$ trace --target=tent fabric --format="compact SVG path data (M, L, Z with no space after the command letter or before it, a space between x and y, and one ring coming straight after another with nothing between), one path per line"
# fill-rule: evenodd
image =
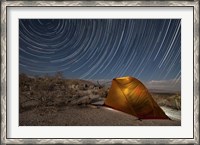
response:
M104 103L105 105L114 109L119 110L137 117L140 119L169 119L169 118L154 100L148 90L138 79L129 76L127 77L116 78L112 80L112 84L107 97Z

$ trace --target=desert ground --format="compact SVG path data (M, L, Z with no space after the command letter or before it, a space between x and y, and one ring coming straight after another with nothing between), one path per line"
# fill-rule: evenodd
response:
M107 107L103 105L106 97L109 90L109 86L102 85L98 82L94 83L90 81L83 80L69 79L64 79L61 74L57 74L56 76L30 77L24 74L20 74L19 79L19 125L22 126L181 126L181 99L180 94L172 93L167 93L151 92L153 98L163 110L170 118L172 120L156 119L150 119L140 120L136 117Z

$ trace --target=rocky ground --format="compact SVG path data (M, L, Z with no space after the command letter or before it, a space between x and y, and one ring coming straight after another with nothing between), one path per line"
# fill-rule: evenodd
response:
M19 81L19 125L22 126L75 126L79 125L90 126L130 126L134 125L139 126L174 126L181 125L180 117L181 115L180 95L176 94L158 93L152 93L152 96L165 112L172 120L139 120L135 117L125 113L102 106L106 96L108 92L108 87L102 85L98 83L93 83L89 81L81 80L64 79L60 74L52 77L48 76L42 77L29 77L23 74L20 74Z

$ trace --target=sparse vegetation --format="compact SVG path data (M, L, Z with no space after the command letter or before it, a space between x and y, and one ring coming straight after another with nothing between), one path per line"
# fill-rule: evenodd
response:
M181 110L181 95L177 93L178 94L170 93L152 93L152 95L154 99L158 104L160 106L164 106L172 108L172 109Z
M65 79L60 72L54 76L50 76L47 74L41 78L40 76L34 77L30 77L24 74L19 74L19 109L20 113L19 118L19 122L20 126L39 125L79 125L79 122L74 122L76 119L82 121L86 124L90 124L87 122L89 121L95 124L95 122L92 122L94 118L90 118L86 115L89 112L94 114L88 116L99 116L95 113L99 113L99 115L108 115L107 118L111 117L108 114L112 112L107 112L104 114L105 109L102 109L102 107L94 106L94 104L103 103L108 93L109 87L103 85L98 82L96 84L92 82L84 80ZM164 106L179 110L181 109L181 99L180 94L158 93L151 93L154 99L160 106ZM104 124L106 121L102 120L102 122L100 118L98 121ZM176 125L181 123L178 120L175 124ZM129 122L133 123L131 118ZM85 121L81 119L85 117ZM141 124L140 120L138 123ZM116 113L115 111L111 113ZM87 116L82 116L84 114Z
M60 107L64 105L84 105L89 104L96 101L99 101L105 98L107 94L107 89L103 87L100 87L96 85L91 82L83 80L76 80L64 79L62 75L62 74L59 73L54 76L50 76L46 75L43 77L28 77L28 76L24 74L20 74L19 79L19 100L20 112L31 109L36 107L47 106L56 106Z
M43 106L43 107L48 106L55 106L59 107L69 105L85 105L100 101L103 101L106 96L108 92L108 88L103 86L98 84L100 83L95 84L89 81L81 80L76 80L64 79L61 73L58 73L54 76L50 76L47 74L42 77L29 77L24 74L19 74L19 100L20 112ZM181 99L180 94L160 93L152 93L154 100L161 106L166 106L174 109L181 110Z

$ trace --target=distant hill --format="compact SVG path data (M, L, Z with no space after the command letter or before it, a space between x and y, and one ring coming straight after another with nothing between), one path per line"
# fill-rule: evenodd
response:
M105 87L110 87L112 83L112 80L104 80L100 79L102 80L87 80L89 81L95 84L95 85L99 85Z
M149 89L148 88L149 92L154 93L164 93L175 94L179 93L178 94L182 93L179 91L168 90L154 89Z

